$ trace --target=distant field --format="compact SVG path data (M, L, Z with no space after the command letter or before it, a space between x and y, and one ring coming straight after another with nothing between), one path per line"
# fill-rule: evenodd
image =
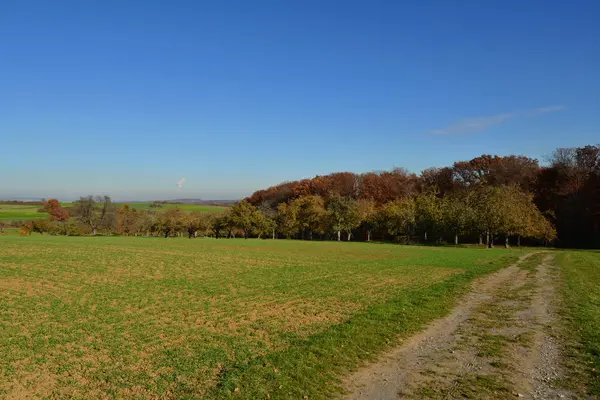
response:
M36 212L43 206L19 205L10 205L0 204L0 221L6 222L16 220L28 220L42 218L47 218L49 214ZM224 210L227 207L187 204L165 204L160 208L150 208L151 203L130 203L130 207L141 210L155 210L158 212L171 208L179 208L186 211L197 211L207 213L212 213ZM63 207L72 207L73 203L62 203ZM118 206L122 206L125 204L119 203Z
M171 208L179 208L186 211L196 211L210 213L221 211L226 209L226 207L205 205L187 204L164 204L159 208L154 208L150 207L152 203L129 203L129 207L141 210L155 210L159 211Z
M383 244L254 240L177 239L114 237L59 237L41 236L19 237L13 233L0 236L0 397L43 398L168 398L221 398L231 396L248 399L281 398L330 398L337 389L338 379L363 359L368 359L450 309L456 296L465 291L471 279L507 265L523 252L518 250L411 247Z
M45 213L40 213L36 212L41 208L41 206L21 205L12 205L0 204L0 221L21 220L27 220L40 218L44 218L49 215Z

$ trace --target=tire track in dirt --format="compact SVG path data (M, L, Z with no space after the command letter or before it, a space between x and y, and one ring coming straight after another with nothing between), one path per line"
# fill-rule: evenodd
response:
M515 264L475 281L471 292L464 297L447 317L435 321L425 330L408 339L399 347L389 352L377 362L359 370L345 380L346 399L417 399L421 398L448 399L460 398L501 399L516 397L531 399L547 399L576 398L573 394L554 387L554 381L561 378L564 372L561 367L561 345L552 330L557 321L553 311L555 292L550 255L544 255L540 265L525 265L528 257L542 257L538 252L522 256Z

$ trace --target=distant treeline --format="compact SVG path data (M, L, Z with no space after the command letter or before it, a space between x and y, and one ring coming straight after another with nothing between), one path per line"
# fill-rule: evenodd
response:
M9 200L0 200L0 206L1 204L10 205L21 205L38 206L42 206L43 204L43 200L37 201L29 201Z
M549 165L541 167L536 159L514 155L503 157L484 155L468 161L459 161L448 167L427 169L417 176L402 169L360 174L344 172L281 184L259 191L221 212L208 214L172 208L162 211L159 203L151 210L137 210L128 206L116 207L109 197L82 197L66 210L55 199L44 202L44 208L50 215L49 220L31 221L21 226L23 235L33 232L71 235L86 234L108 234L156 236L187 236L283 238L311 240L383 240L428 243L484 243L491 247L495 244L550 244L573 247L600 247L600 146L587 146L579 148L557 149L549 159Z

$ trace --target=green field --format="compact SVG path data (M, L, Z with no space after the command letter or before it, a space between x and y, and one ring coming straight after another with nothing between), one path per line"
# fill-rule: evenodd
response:
M14 205L0 204L0 222L4 222L37 219L49 217L47 213L42 213L36 212L43 206L39 205ZM146 203L132 203L128 205L131 207L140 210L154 210L158 212L173 208L179 208L186 211L196 211L206 213L212 213L224 210L227 208L226 207L206 205L184 204L164 204L159 208L153 208L149 206L153 203L148 202ZM74 203L62 203L62 207L72 207ZM123 206L123 203L118 203L117 206Z
M0 204L0 222L7 222L13 220L28 220L42 218L47 218L49 214L36 212L43 206L37 205L14 205Z
M152 203L130 203L129 206L136 209L141 210L158 210L156 211L164 210L172 208L179 208L185 211L196 211L209 213L221 211L226 209L226 207L208 205L186 204L162 204L162 207L158 208L154 208L150 207Z
M559 253L557 259L562 271L564 280L564 296L567 316L570 323L569 331L575 344L572 354L573 360L572 370L575 374L573 380L582 379L581 383L589 388L589 393L600 397L600 251L572 251Z
M470 279L510 264L522 251L418 247L378 244L287 241L96 237L4 236L0 238L0 397L73 398L222 398L232 395L238 398L328 398L337 390L340 378L364 359L369 359L401 338L422 328L425 323L448 312L457 296L467 290Z

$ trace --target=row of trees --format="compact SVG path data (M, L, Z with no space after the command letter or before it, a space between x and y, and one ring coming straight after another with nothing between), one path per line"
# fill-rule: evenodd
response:
M274 208L265 202L257 207L246 200L237 203L223 212L212 214L184 211L178 208L172 208L162 212L137 210L127 205L117 208L108 197L101 198L83 197L73 207L74 218L70 218L55 199L44 203L50 216L48 220L31 221L22 228L25 235L32 232L70 235L86 233L94 235L100 232L104 234L181 236L248 237L270 238L325 239L350 240L354 237L369 241L373 238L408 242L416 240L439 242L447 240L458 245L460 237L485 239L487 245L493 247L495 237L503 236L506 246L512 236L519 245L521 237L534 238L547 242L553 240L557 233L536 207L531 196L515 185L503 185L498 187L484 186L474 189L457 191L441 196L439 192L428 191L412 196L405 196L380 204L371 199L354 198L334 193L327 197L316 195L306 195L279 204Z
M222 213L212 215L189 213L176 209L141 211L128 207L117 208L108 197L83 197L68 210L63 209L57 201L49 200L43 204L52 221L29 223L28 232L45 230L71 234L75 231L93 234L154 235L171 236L175 235L229 237L235 236L310 239L390 240L433 242L486 241L490 246L501 236L507 243L512 237L518 244L522 237L566 246L600 247L600 146L586 146L580 148L558 149L549 157L547 166L540 166L537 160L521 156L502 157L485 155L466 161L455 162L451 167L427 169L417 176L400 169L362 174L343 172L292 182L286 182L257 192Z
M482 188L518 187L524 194L533 199L533 203L542 214L557 230L558 236L557 245L573 247L600 247L600 146L587 146L578 148L558 149L548 157L547 164L541 167L536 159L513 155L504 157L485 155L466 161L459 161L448 167L426 169L419 175L409 173L402 169L361 174L344 172L284 183L256 192L246 199L252 204L261 207L265 204L275 209L281 204L290 204L297 199L307 196L319 196L326 199L335 194L358 201L372 201L379 207L390 202L416 198L432 192L439 198L468 198L481 199Z

